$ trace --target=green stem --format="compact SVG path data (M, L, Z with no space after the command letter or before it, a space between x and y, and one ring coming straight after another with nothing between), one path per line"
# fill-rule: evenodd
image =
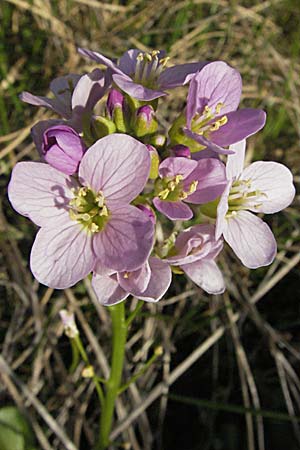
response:
M127 336L127 326L125 318L125 310L124 301L108 308L111 314L113 338L112 343L112 358L110 376L105 386L106 390L106 394L103 407L101 411L99 438L98 444L96 448L98 450L105 450L109 444L109 437L111 430L112 423L115 404L121 382L125 352L125 347Z

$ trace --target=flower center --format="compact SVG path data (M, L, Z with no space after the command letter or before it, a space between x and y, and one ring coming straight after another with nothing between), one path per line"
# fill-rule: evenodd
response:
M177 201L186 199L189 195L195 192L199 181L194 180L190 184L187 191L185 190L183 182L183 175L179 174L173 177L166 177L157 181L156 188L157 195L161 200L170 201Z
M69 213L71 219L75 220L79 223L88 231L92 233L97 233L103 229L109 217L109 212L105 204L105 199L102 192L94 193L89 187L73 188L74 198L70 200L69 205L70 206Z
M197 113L194 117L192 121L192 131L204 136L208 138L211 132L217 131L221 127L227 123L228 119L226 115L220 117L216 120L214 120L216 116L219 116L221 109L225 106L223 103L219 103L215 106L215 110L213 112L212 108L206 105L202 113L200 114Z
M136 59L135 73L132 75L135 82L143 85L149 88L154 88L156 84L158 78L161 73L166 66L170 58L168 57L163 58L159 58L160 51L155 50L150 53L147 52L143 53L139 53Z
M235 180L232 185L230 191L228 198L228 211L226 217L228 218L236 214L237 211L244 210L251 208L255 209L260 207L264 198L268 196L260 190L253 190L251 184L251 179L247 180Z

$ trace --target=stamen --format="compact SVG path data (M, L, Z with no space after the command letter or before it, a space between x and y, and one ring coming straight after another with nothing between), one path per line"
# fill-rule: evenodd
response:
M72 191L74 196L69 202L69 215L71 220L74 220L81 224L88 232L95 233L100 231L104 228L109 216L109 212L107 207L105 204L105 199L102 192L100 190L97 194L87 187L80 187Z

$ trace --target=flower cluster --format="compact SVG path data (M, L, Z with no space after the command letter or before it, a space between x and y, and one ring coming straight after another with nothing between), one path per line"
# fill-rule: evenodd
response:
M23 91L20 98L25 102L50 109L61 117L39 122L32 129L32 136L40 156L41 162L20 162L14 167L8 191L10 202L19 213L28 217L40 228L32 248L30 260L31 270L38 281L53 288L63 289L73 285L91 273L93 287L100 302L106 305L116 304L130 295L149 302L158 301L170 286L172 274L185 274L195 283L211 295L225 291L224 279L216 261L225 240L244 265L252 269L270 264L276 255L276 243L269 226L253 213L274 213L283 209L292 202L295 192L290 171L280 163L257 161L244 168L246 138L261 130L267 115L260 109L239 109L242 87L240 73L224 62L201 62L169 66L169 59L163 51L144 52L130 49L116 62L99 53L79 48L81 54L106 67L104 72L98 68L81 76L72 74L55 79L50 86L52 97L39 97ZM159 104L175 93L178 86L186 86L187 93L186 106L166 131L163 127L159 115ZM181 221L183 231L170 234L164 242L156 239L156 224L159 219L165 233L172 221Z

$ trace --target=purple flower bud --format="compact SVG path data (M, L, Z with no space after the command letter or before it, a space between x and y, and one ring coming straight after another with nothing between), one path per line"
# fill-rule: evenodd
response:
M138 108L136 114L134 126L134 130L137 137L142 137L148 134L152 134L156 132L158 125L155 117L155 113L153 108L149 105L145 105Z
M111 89L108 95L107 101L107 105L106 105L108 113L110 118L113 119L114 113L115 108L123 108L124 102L124 97L119 91L115 89Z
M135 206L145 213L149 218L154 225L156 221L156 217L155 214L153 210L149 205L145 204L139 204Z
M75 173L86 149L84 142L76 131L72 128L66 125L59 125L48 128L43 134L42 153L45 161L53 167L62 172L68 175L71 175Z
M182 157L191 158L191 153L189 147L186 146L181 144L180 144L173 146L170 150L170 156L178 157Z

